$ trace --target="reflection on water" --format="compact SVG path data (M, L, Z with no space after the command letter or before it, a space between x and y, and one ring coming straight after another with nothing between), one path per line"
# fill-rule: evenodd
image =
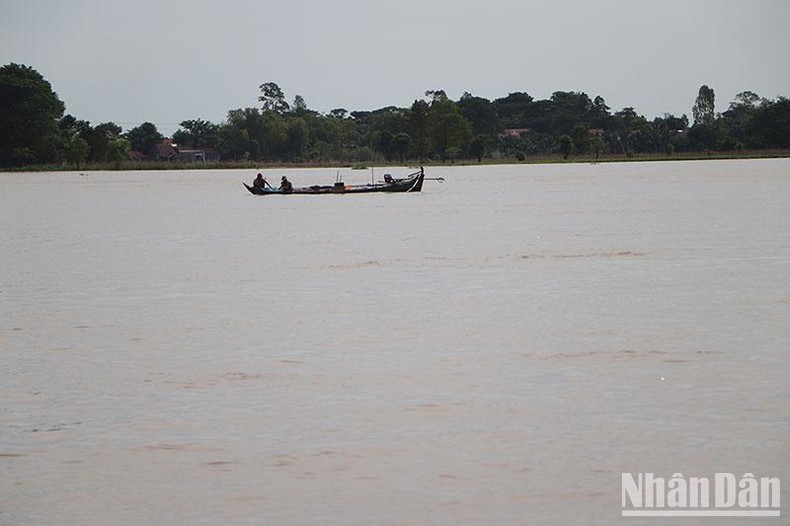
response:
M447 183L427 182L422 194L251 197L238 183L252 174L236 171L0 175L0 381L4 401L0 409L0 523L15 524L261 524L523 524L527 523L608 524L619 519L621 471L708 476L718 471L790 478L787 397L790 258L790 161L768 161L430 168ZM288 178L298 185L333 181L335 170L288 170ZM347 171L346 182L366 182L371 174Z

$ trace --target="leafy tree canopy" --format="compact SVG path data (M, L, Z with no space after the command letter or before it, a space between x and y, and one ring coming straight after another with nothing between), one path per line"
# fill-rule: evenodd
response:
M55 159L59 135L58 122L63 115L65 107L46 79L31 67L12 63L0 68L0 146L0 166L19 164L48 162Z
M216 148L218 141L218 134L219 126L208 121L199 118L197 119L185 120L180 123L181 129L176 131L173 135L173 139L176 144L186 146L197 148L201 148L205 147Z
M280 87L274 82L269 82L259 85L259 87L261 94L258 99L262 104L262 110L269 110L279 114L285 113L290 110L290 106L285 100L284 94Z
M155 125L149 122L146 122L130 130L126 134L126 138L130 141L132 149L140 152L146 154L152 153L155 147L164 138L158 131Z
M715 95L714 90L706 85L700 87L699 92L692 110L695 125L710 125L713 121L715 117Z

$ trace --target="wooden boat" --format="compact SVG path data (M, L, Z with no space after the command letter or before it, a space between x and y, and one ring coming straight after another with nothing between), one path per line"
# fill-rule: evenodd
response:
M317 185L306 187L296 187L286 191L269 186L265 187L256 187L243 183L249 192L256 195L325 194L349 194L383 192L399 192L403 193L414 192L420 192L425 178L424 170L421 166L419 171L400 179L394 179L385 174L385 181L377 183L357 185L348 185L342 182L337 182L330 186L323 186Z

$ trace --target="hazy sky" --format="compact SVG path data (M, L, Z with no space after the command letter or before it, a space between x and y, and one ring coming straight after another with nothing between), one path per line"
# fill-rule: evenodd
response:
M735 94L749 89L764 97L790 96L790 0L489 0L485 1L447 0L225 0L221 1L189 0L0 0L0 65L12 62L31 65L50 81L71 114L95 124L112 120L127 129L149 120L169 135L181 120L199 118L222 123L229 109L256 106L260 83L278 82L290 103L296 94L302 95L310 108L323 112L336 108L365 111L391 105L408 106L428 89L443 89L455 100L466 91L492 100L516 91L526 91L537 99L547 98L555 91L583 91L592 97L602 95L614 112L628 105L649 118L668 113L689 115L700 85L707 84L715 90L717 111L725 111Z

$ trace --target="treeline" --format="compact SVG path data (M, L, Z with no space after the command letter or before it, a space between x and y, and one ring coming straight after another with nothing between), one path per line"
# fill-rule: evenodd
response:
M466 93L457 101L451 100L443 90L433 90L407 108L391 106L371 111L350 111L340 108L324 114L309 109L302 96L296 95L291 105L276 82L261 84L257 106L230 110L225 121L218 124L197 118L182 121L170 142L181 148L202 149L225 161L344 163L411 160L452 162L459 159L510 158L522 160L539 154L588 155L692 152L790 148L790 99L768 100L748 91L738 94L723 114L715 113L715 91L703 85L692 104L692 125L686 115L669 115L649 120L629 106L613 113L601 96L591 98L583 92L556 92L547 100L538 100L520 91L492 101ZM49 163L81 164L85 162L122 164L134 156L155 159L164 138L152 122L125 131L112 122L92 124L64 114L64 106L45 79L29 66L10 64L0 69L0 166L13 166Z

